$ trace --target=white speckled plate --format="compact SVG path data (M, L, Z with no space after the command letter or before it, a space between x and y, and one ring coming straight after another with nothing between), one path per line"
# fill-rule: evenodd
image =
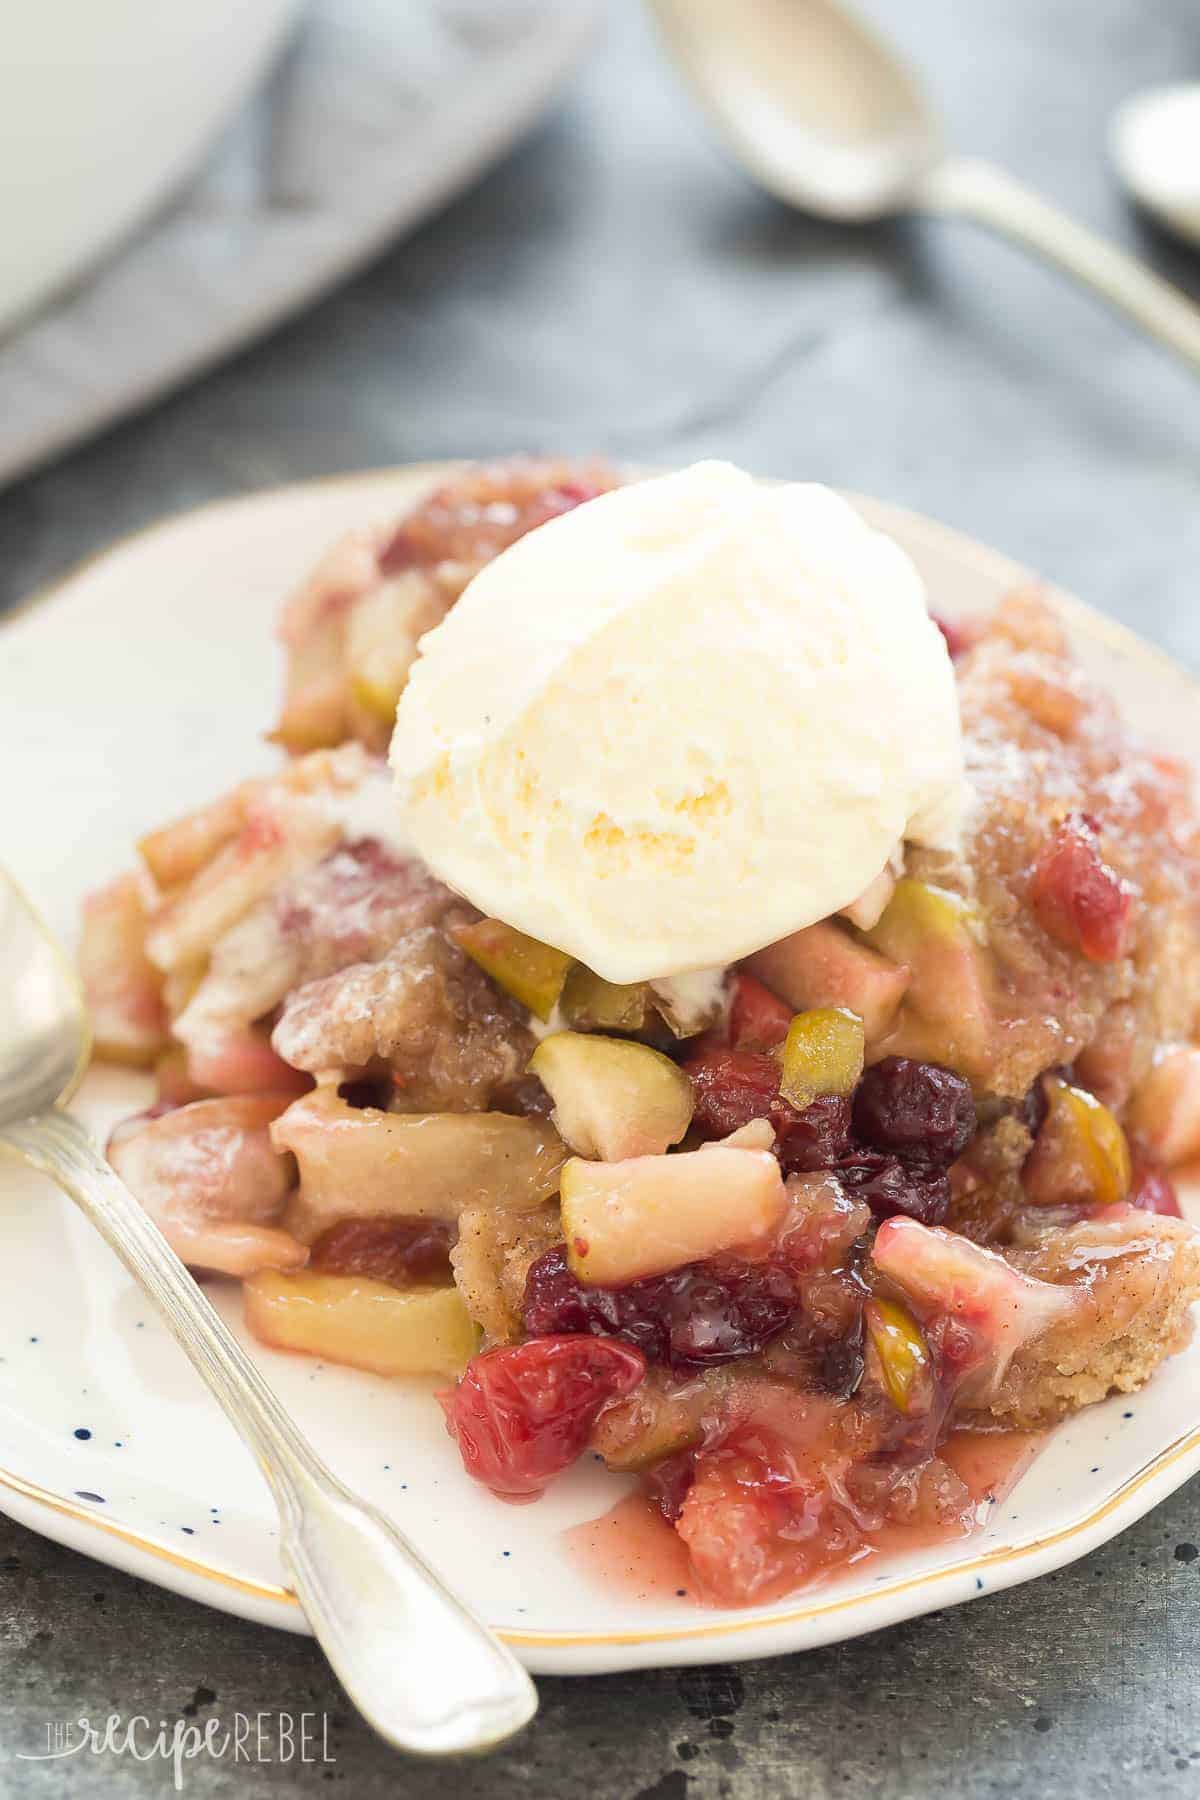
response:
M385 1381L256 1349L272 1381L339 1474L394 1516L536 1671L574 1672L757 1656L819 1646L1024 1580L1071 1561L1132 1522L1200 1467L1200 1344L1166 1367L1142 1396L1097 1407L1067 1423L975 1537L887 1562L870 1560L823 1590L750 1612L703 1611L668 1584L599 1581L563 1542L567 1529L605 1512L621 1485L590 1466L579 1468L536 1507L506 1507L465 1480L427 1385ZM280 595L331 537L352 523L390 515L436 472L424 467L303 486L204 508L117 545L0 629L0 766L7 770L0 852L60 932L71 938L81 893L121 868L138 833L273 760L258 735L271 715L280 671L270 629ZM209 1604L296 1631L305 1623L280 1581L271 1502L254 1464L116 1261L48 1183L1 1163L4 1305L0 1315L0 1507L39 1532ZM1197 688L1188 676L1123 630L1063 598L1079 650L1093 672L1117 690L1131 718L1177 754L1197 753ZM937 608L962 615L987 607L1023 573L1004 558L919 518L864 500L866 514L893 531L922 567ZM104 1070L89 1077L78 1106L97 1127L145 1101L145 1081ZM227 1318L239 1317L237 1288L213 1284Z

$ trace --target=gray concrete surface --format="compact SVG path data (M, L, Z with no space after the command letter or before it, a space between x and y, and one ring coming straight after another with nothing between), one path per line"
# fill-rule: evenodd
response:
M631 0L618 0L595 54L539 133L453 208L335 297L198 385L0 496L0 604L10 603L120 532L214 496L343 468L514 448L592 448L666 462L720 452L763 471L835 481L921 508L1018 555L1200 667L1200 389L1194 379L1062 281L964 226L907 224L847 233L791 216L755 194L721 159L653 49ZM1199 1795L1200 1484L1193 1484L1115 1543L1059 1576L855 1643L787 1662L543 1684L544 1713L529 1739L454 1776L398 1762L357 1725L309 1644L232 1621L128 1580L0 1521L0 1793L51 1797L169 1793L170 1767L111 1754L36 1764L16 1757L46 1749L46 1724L114 1712L168 1721L269 1714L263 1748L278 1755L278 1713L327 1715L331 1763L196 1761L184 1768L184 1791L202 1797L287 1791L430 1797L448 1788L478 1800L710 1800L1028 1796ZM1121 95L1149 81L1200 77L1200 24L1190 0L919 0L901 10L873 1L927 73L964 145L997 157L1200 293L1200 263L1142 227L1114 192L1101 156L1105 118Z

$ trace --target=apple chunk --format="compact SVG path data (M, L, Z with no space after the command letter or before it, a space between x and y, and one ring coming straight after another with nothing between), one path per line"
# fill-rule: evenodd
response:
M616 984L608 982L580 963L576 963L567 975L561 998L561 1015L570 1026L589 1030L637 1032L643 1028L649 1004L649 989L646 983Z
M1114 1114L1090 1093L1056 1078L1042 1079L1048 1112L1021 1173L1026 1195L1038 1205L1088 1204L1109 1205L1125 1200L1131 1185L1131 1160L1127 1140Z
M1200 1046L1176 1045L1162 1052L1134 1095L1126 1118L1132 1138L1155 1160L1169 1167L1200 1155Z
M827 920L791 934L747 958L743 967L797 1011L818 1008L844 1008L862 1019L868 1045L883 1035L893 1021L910 981L909 970L899 962L851 937L842 927Z
M923 1323L943 1315L969 1330L975 1342L975 1354L962 1368L972 1389L987 1392L999 1383L1012 1357L1025 1343L1079 1312L1083 1297L1077 1288L1054 1285L1021 1273L999 1255L945 1228L927 1227L910 1218L892 1217L880 1226L872 1251L873 1264L909 1299Z
M843 1008L818 1008L797 1014L791 1021L782 1051L780 1090L784 1098L800 1111L810 1106L819 1094L847 1095L852 1093L864 1070L864 1028L861 1018Z
M92 1018L96 1055L126 1064L147 1065L166 1047L167 1039L161 976L146 956L145 943L148 920L142 882L130 873L89 896L84 904L78 966Z
M668 1057L645 1045L596 1035L560 1031L545 1038L530 1060L529 1068L541 1080L554 1102L553 1122L570 1147L581 1156L609 1162L663 1153L684 1136L692 1117L694 1099L692 1086L686 1075Z
M389 1114L374 1108L352 1108L332 1088L320 1088L292 1104L271 1128L276 1148L294 1152L300 1171L300 1189L289 1210L288 1227L306 1244L335 1222L351 1216L419 1216L455 1221L465 1207L481 1204L518 1210L536 1207L555 1195L566 1148L545 1121L487 1112L459 1114Z
M713 1368L683 1383L662 1369L651 1368L633 1393L614 1402L604 1410L593 1429L589 1444L613 1473L636 1472L653 1466L664 1458L702 1443L706 1425L719 1418L722 1399L731 1385L727 1368Z
M189 1266L242 1277L261 1269L293 1269L307 1261L307 1249L280 1225L294 1177L292 1161L271 1144L269 1126L288 1105L288 1095L261 1094L202 1099L155 1116L130 1119L115 1128L106 1150L110 1162L174 1249Z
M368 1278L305 1271L291 1276L268 1271L254 1276L243 1285L247 1328L263 1343L276 1348L302 1352L383 1375L459 1375L478 1347L478 1333L456 1289L449 1286L402 1289Z
M769 1151L712 1144L701 1150L665 1156L642 1156L610 1164L571 1159L561 1173L561 1213L571 1273L584 1285L619 1286L742 1246L761 1246L777 1229L787 1209L787 1197L778 1162Z
M562 993L573 958L516 930L498 919L488 918L452 928L451 935L463 951L506 992L544 1022L549 1020Z
M986 1076L992 1060L992 1011L988 995L988 966L980 919L972 905L957 894L911 878L898 881L892 900L865 940L885 956L908 967L911 974L897 1031L886 1046L889 1052L937 1062L980 1080Z

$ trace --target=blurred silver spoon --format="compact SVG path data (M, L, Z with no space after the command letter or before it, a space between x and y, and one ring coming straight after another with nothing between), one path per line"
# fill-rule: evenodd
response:
M721 135L749 172L778 197L799 208L838 221L864 222L911 210L966 216L1015 240L1082 281L1200 371L1200 309L1141 262L1071 219L996 167L946 153L936 117L912 75L885 44L834 0L649 0L669 45Z
M1191 243L1200 245L1200 82L1160 87L1132 96L1117 109L1110 126L1109 147L1115 167L1135 199L1165 227Z
M280 1510L280 1552L308 1621L350 1698L374 1728L396 1746L428 1756L482 1750L504 1740L528 1721L537 1709L536 1689L511 1652L470 1614L384 1516L355 1497L327 1470L166 1241L64 1104L81 1078L90 1054L90 1028L78 978L51 935L10 878L0 868L0 1145L51 1177L80 1207L140 1284L258 1461Z

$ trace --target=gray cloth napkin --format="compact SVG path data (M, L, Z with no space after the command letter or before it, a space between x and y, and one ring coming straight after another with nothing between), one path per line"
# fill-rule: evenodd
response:
M0 345L0 483L207 366L324 291L465 184L529 125L575 59L598 8L596 0L358 0L314 0L295 38L264 88L226 133L198 179L124 248Z

